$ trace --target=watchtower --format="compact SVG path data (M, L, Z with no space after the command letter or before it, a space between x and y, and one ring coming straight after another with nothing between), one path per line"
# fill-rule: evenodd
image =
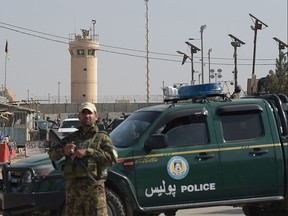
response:
M97 55L99 48L99 35L95 35L95 27L96 21L92 20L93 25L93 29L85 30L87 29L81 29L83 35L74 33L69 35L69 50L71 57L71 103L82 103L88 101L88 102L97 103L97 86L98 88L97 79Z

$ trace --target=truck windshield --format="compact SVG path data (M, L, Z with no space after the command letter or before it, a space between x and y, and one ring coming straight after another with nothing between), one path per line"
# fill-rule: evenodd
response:
M68 121L63 121L62 126L59 128L76 128L80 126L80 120L70 120Z
M110 133L110 136L116 148L123 148L128 147L135 143L135 139L136 141L160 114L160 112L150 111L140 111L132 114L117 127Z

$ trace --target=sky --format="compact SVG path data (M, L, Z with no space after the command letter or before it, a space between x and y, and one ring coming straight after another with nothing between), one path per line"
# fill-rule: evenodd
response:
M146 9L145 0L52 0L48 1L38 0L8 0L0 8L0 85L4 86L6 76L6 87L13 91L16 96L17 100L26 100L30 97L43 103L50 98L50 102L56 101L59 90L61 101L70 102L70 55L68 51L69 33L81 34L81 29L88 29L93 26L92 20L96 20L95 31L99 35L100 49L98 53L98 95L100 100L109 102L113 98L127 99L136 98L135 102L147 96L146 44ZM201 48L201 41L200 26L207 25L202 34L203 40L204 83L209 81L208 49L212 49L210 56L210 68L215 70L222 69L222 78L216 81L233 82L234 61L233 57L234 49L231 44L232 40L227 34L231 34L246 43L237 49L238 84L246 91L247 78L251 78L254 42L254 32L251 28L255 21L249 14L269 26L257 31L255 75L258 79L267 75L270 70L275 70L275 63L278 56L278 45L273 36L288 44L287 15L288 8L287 0L244 0L240 1L230 0L148 0L149 58L149 94L152 101L153 95L162 95L162 86L171 86L176 83L189 83L191 79L191 68L190 59L182 66L182 56L175 51L181 51L189 55L191 49L184 43L188 41L196 47ZM198 75L201 70L201 52L197 52L193 56L196 84L203 79ZM6 39L8 42L9 60L5 60L6 56L5 49ZM229 84L231 90L235 88Z

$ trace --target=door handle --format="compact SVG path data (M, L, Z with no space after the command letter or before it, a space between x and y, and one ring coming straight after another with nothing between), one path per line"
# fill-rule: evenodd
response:
M257 148L253 149L253 151L249 152L249 155L255 157L255 156L259 156L265 154L269 153L268 152L268 150L261 150L260 148Z
M195 160L202 161L202 160L206 160L210 159L214 157L214 154L201 153L197 156L195 156Z

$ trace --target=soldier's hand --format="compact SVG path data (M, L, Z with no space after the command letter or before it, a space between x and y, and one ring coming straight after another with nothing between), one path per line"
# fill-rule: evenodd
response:
M74 160L76 158L82 158L87 155L87 150L85 149L77 149L74 153L73 155L72 153L71 159Z
M76 145L75 146L74 142L70 142L72 143L67 143L64 148L64 155L68 156L72 155L75 151Z

